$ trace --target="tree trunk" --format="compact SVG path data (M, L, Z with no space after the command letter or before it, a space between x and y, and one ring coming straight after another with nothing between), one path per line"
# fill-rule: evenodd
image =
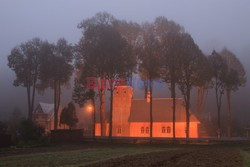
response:
M56 116L57 114L57 109L56 111L57 106L56 102L57 104L57 85L55 80L54 82L54 128L56 131L57 127L57 121L58 121Z
M217 118L218 116L217 121L217 125L218 129L217 130L217 135L219 139L221 136L221 132L220 117L220 104L219 95L218 88L215 89L216 93L216 97L217 109Z
M105 116L106 118L105 111L105 104L104 106L105 102L105 90L106 89L103 88L99 89L99 93L100 107L100 120L101 136L106 136L106 120Z
M37 69L36 71L35 74L36 72L34 79L33 87L32 94L31 108L31 117L33 117L34 107L35 96L36 88L37 77L38 73L37 75Z
M175 87L175 83L173 80L171 83L171 96L173 99L173 105L172 103L173 107L173 137L174 141L176 137L175 130L175 125L176 117L175 119L176 107L176 96Z
M232 137L232 122L231 107L231 90L227 90L227 107L228 111L227 116L227 129L228 137Z
M60 92L61 94L60 85L60 81L55 80L54 83L54 129L56 130L58 127L58 112L60 104Z
M28 119L31 120L32 120L32 116L31 105L30 92L30 86L27 86L27 91L28 105Z
M112 137L112 127L113 119L112 121L113 113L113 89L111 86L110 93L110 113L109 128L109 138L111 141Z
M190 90L191 89L187 88L187 92L186 103L186 137L188 140L189 136L190 122L190 111L189 113L190 105Z
M150 81L149 85L150 83L149 87L150 85L150 143L152 143L153 131L153 115L152 111L153 113L152 109L153 111L152 106L153 102L152 101L152 80L150 79L149 83Z
M32 95L31 109L31 117L33 117L34 107L35 96L36 88L34 84L33 88L32 92L33 90Z
M96 118L95 113L95 99L94 98L90 99L92 100L93 110L93 138L95 138L95 125L96 121L95 118L96 120L95 116Z

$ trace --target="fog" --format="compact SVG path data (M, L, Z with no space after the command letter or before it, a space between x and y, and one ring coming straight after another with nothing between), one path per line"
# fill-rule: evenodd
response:
M35 0L1 0L0 3L0 120L8 117L14 108L19 108L25 113L27 109L26 90L21 87L16 88L12 86L15 75L7 66L7 57L13 47L34 37L38 37L53 42L63 37L73 44L77 43L81 36L81 31L77 28L77 24L84 19L93 16L98 12L106 11L119 19L131 20L141 23L147 21L152 21L158 16L164 16L171 20L173 20L183 26L187 32L191 34L197 44L205 54L210 54L214 48L219 51L224 47L226 47L235 53L242 62L247 72L248 80L250 77L249 71L250 57L250 1L246 0L239 1L231 0L215 0L205 1L191 0L187 1L177 0L173 1L169 0L104 0L76 0L72 1L60 0L45 0L41 1ZM234 117L245 123L250 122L249 102L250 96L250 86L248 81L245 87L233 94L233 101L232 108ZM53 103L53 98L52 93L46 91L43 96L37 97L36 104L40 101ZM71 88L63 91L62 106L71 100ZM209 90L210 101L206 104L209 110L213 110L214 102L213 90ZM156 91L153 96L164 97L169 96L169 92L166 88L164 91ZM135 97L142 97L142 92L136 91Z

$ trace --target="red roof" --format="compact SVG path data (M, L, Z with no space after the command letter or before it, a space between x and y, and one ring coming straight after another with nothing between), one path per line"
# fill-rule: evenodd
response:
M173 102L172 98L153 98L152 111L153 109L153 122L172 122L173 118L172 104ZM132 103L130 115L129 122L149 122L150 120L150 103L147 102L146 99L132 99ZM183 99L180 98L176 98L176 122L186 122L186 112ZM190 122L199 122L199 121L190 111Z

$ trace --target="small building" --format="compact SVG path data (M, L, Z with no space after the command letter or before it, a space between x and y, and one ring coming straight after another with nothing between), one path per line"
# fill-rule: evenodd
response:
M133 99L133 88L125 86L118 86L114 92L113 98L113 121L112 134L113 136L140 137L150 137L150 103L149 99ZM153 98L153 103L152 109L153 113L153 137L173 137L173 122L172 124L173 116L172 108L173 98ZM175 125L176 137L182 138L186 138L186 111L184 106L184 102L182 98L176 98L176 116L175 114L176 121ZM200 122L190 110L190 132L189 134L190 138L198 138L198 127ZM96 136L100 136L100 123L96 123ZM108 137L109 127L107 122L106 130L106 134Z
M41 101L36 108L33 114L33 120L39 125L43 127L44 127L46 132L51 132L49 131L54 130L54 104L42 103ZM58 116L58 129L68 129L68 127L66 125L60 126L60 119L61 111L62 111L61 107L59 107Z

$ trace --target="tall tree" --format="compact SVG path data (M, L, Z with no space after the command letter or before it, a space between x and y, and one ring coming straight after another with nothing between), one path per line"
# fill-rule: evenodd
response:
M227 133L228 137L231 137L232 135L232 121L231 102L231 92L234 91L238 90L239 87L244 85L246 81L245 72L245 70L239 59L235 56L236 55L227 49L225 47L220 53L223 58L226 62L228 67L227 71L225 84L226 88L227 106Z
M39 87L41 88L45 88L49 87L53 89L54 89L54 128L57 129L58 125L58 112L60 104L61 98L61 87L62 85L67 86L68 82L69 81L73 71L72 61L73 59L72 48L64 38L58 40L56 44L52 44L48 43L48 42L43 45L41 63L41 72L40 76L41 82Z
M38 77L40 72L40 63L41 47L43 42L38 38L33 38L33 39L21 44L13 49L12 48L11 53L8 57L8 66L14 71L16 75L16 79L14 81L13 85L16 86L22 86L26 88L27 89L28 111L28 119L32 119L33 110L34 110L35 95L38 81Z
M160 47L159 41L155 33L155 28L153 24L145 24L142 26L141 39L141 40L139 44L140 48L139 49L139 71L141 78L145 79L147 84L145 85L147 86L149 90L150 102L150 109L149 107L150 113L150 141L152 141L153 131L153 107L152 109L153 103L152 99L153 89L153 81L154 79L158 79L160 76L161 64L159 50L159 45Z
M227 69L228 69L226 61L222 58L222 56L215 51L213 51L211 55L210 54L209 59L212 71L212 82L211 80L212 85L215 90L216 99L217 113L217 133L219 139L221 136L221 115L222 97L223 96L226 86L226 77Z
M82 29L82 32L83 36L80 40L78 44L78 48L79 52L77 58L83 60L81 61L86 62L92 66L95 71L95 75L91 77L96 77L102 83L99 83L98 93L100 105L100 112L101 132L101 136L105 136L106 134L106 127L105 100L105 89L103 85L104 85L106 77L106 72L105 74L103 63L105 59L105 54L102 50L102 46L101 42L106 42L99 39L103 36L102 32L104 27L109 27L109 26L113 27L116 21L116 19L111 15L105 12L103 13L97 13L94 17L83 20L78 26L78 28Z
M131 54L131 48L127 41L123 38L115 25L117 21L114 17L107 13L99 13L92 18L83 21L78 27L84 29L83 36L78 45L80 47L82 60L89 64L94 68L95 74L96 75L92 77L100 78L103 82L99 88L100 106L103 106L103 100L105 87L101 86L107 84L110 93L110 114L109 133L109 137L112 138L112 123L113 101L113 92L116 83L116 79L127 76L127 68L130 63L129 55ZM102 118L105 118L105 114L101 107L100 111L101 119L102 135L106 134L105 133L105 120Z
M180 60L180 67L179 65L180 71L180 77L178 81L179 88L184 97L186 113L186 138L189 138L190 118L190 109L191 91L192 87L197 85L199 80L200 75L199 74L200 66L199 64L203 61L201 61L204 57L201 51L197 45L195 43L190 35L186 33L182 34L182 41L179 47L180 51L182 52L182 56Z
M105 62L107 62L103 65L105 66L106 78L108 82L108 88L110 92L110 113L109 132L109 139L110 137L111 139L113 130L112 131L113 115L113 92L117 84L120 84L119 81L122 77L123 78L130 75L127 74L130 72L127 65L131 63L130 62L129 55L131 55L131 49L130 45L126 42L126 40L122 38L118 31L110 27L110 30L106 31L105 33L105 31L102 33L106 35L103 39L103 43L105 40L107 45L103 45L103 53L104 51L107 56L105 58Z
M178 77L180 73L180 67L179 69L181 54L179 48L179 47L181 40L181 35L184 31L184 29L180 26L174 22L168 20L164 17L157 17L155 21L156 30L158 35L160 39L160 52L162 59L162 68L161 77L164 79L162 80L171 86L169 88L171 92L171 98L173 98L173 105L172 103L173 109L173 137L175 140L175 123L176 101L176 85L178 81Z

